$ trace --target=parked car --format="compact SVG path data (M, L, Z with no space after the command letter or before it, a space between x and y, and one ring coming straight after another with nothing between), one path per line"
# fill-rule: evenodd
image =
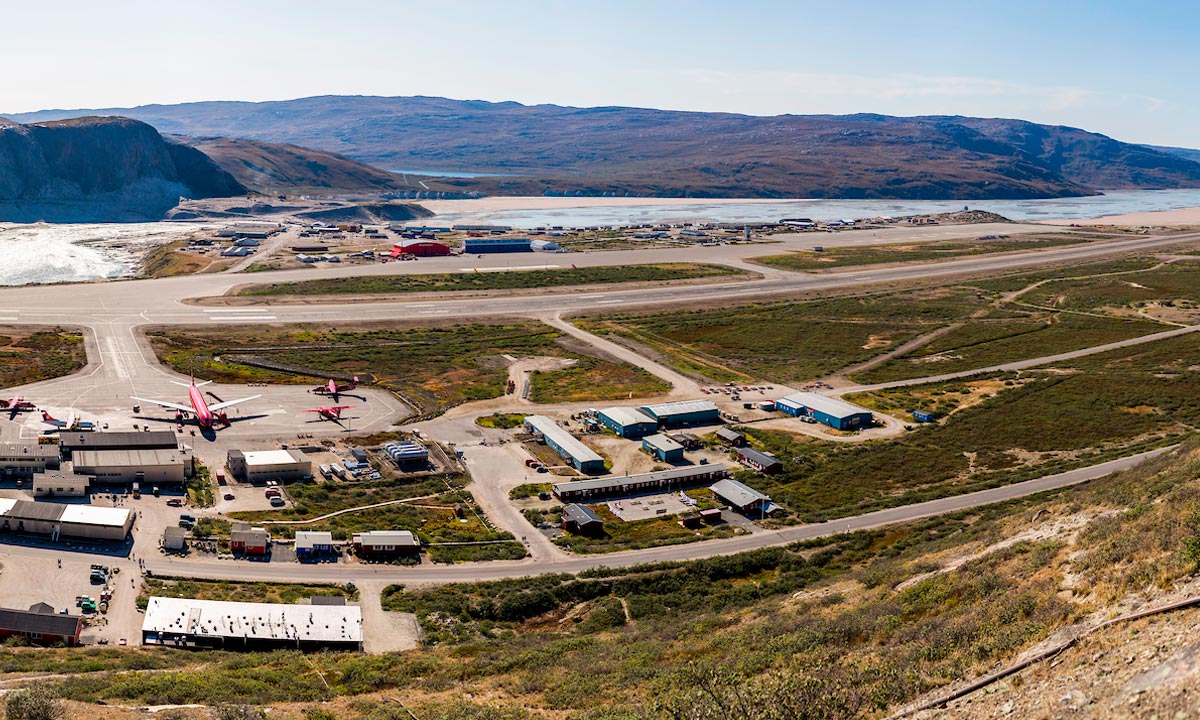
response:
M180 507L184 504L181 498L171 498L166 501L168 506L176 507Z
M270 504L274 507L280 507L285 505L286 501L280 496L276 495L271 497Z

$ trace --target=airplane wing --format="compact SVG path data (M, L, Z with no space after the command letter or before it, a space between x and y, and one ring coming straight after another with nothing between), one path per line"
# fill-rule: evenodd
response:
M142 398L134 396L129 396L133 399L142 402L149 403L189 413L193 413L195 412L194 408L180 404L164 401Z
M209 410L216 412L240 403L255 399L262 397L262 394L219 403L209 406Z

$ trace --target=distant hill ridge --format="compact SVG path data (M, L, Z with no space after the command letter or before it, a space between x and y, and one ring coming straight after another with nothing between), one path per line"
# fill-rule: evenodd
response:
M199 150L183 145L167 142L152 126L132 119L109 117L87 117L27 125L0 119L0 220L21 221L116 221L159 218L183 196L197 198L237 196L246 193L246 189Z
M939 116L901 118L874 114L756 116L619 107L583 108L414 97L323 96L276 102L207 102L87 111L58 110L12 116L22 121L67 118L83 113L128 115L150 123L163 132L193 136L246 138L334 152L381 168L506 173L505 177L444 179L449 187L500 194L624 194L685 196L965 199L1055 197L1094 194L1102 190L1200 187L1200 162L1156 149L1122 142L1076 128L1042 125L1019 120Z

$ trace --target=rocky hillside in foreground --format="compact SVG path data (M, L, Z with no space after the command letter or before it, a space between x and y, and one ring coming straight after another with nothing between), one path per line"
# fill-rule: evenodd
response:
M1200 162L1074 128L1043 125L1017 120L937 116L904 118L870 114L756 116L619 107L583 108L414 97L325 96L278 102L206 102L91 111L54 110L15 116L29 121L73 117L83 113L122 114L144 120L164 132L195 136L227 136L309 147L340 154L387 170L501 173L503 177L446 179L456 190L506 194L545 194L940 199L981 199L1079 196L1107 190L1200 187Z
M0 119L0 220L25 222L37 220L87 222L159 219L182 198L230 197L246 193L245 188L198 149L168 142L151 126L132 119L87 117L74 120L23 125Z

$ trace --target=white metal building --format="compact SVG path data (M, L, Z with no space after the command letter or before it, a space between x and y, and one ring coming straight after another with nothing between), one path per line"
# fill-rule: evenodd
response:
M230 450L227 456L227 464L232 475L239 480L252 483L267 480L296 481L312 475L312 463L302 452L296 449L280 450L252 451Z
M146 645L257 650L279 648L360 650L363 638L361 609L354 605L296 605L269 603L228 602L155 596L149 599L142 628L142 642Z
M81 475L77 475L54 471L54 472L34 474L32 482L32 492L35 497L82 497L86 495L92 478Z
M45 535L56 541L65 538L112 541L123 541L130 533L136 516L134 512L124 508L72 505L24 500L0 499L0 530L6 531Z

